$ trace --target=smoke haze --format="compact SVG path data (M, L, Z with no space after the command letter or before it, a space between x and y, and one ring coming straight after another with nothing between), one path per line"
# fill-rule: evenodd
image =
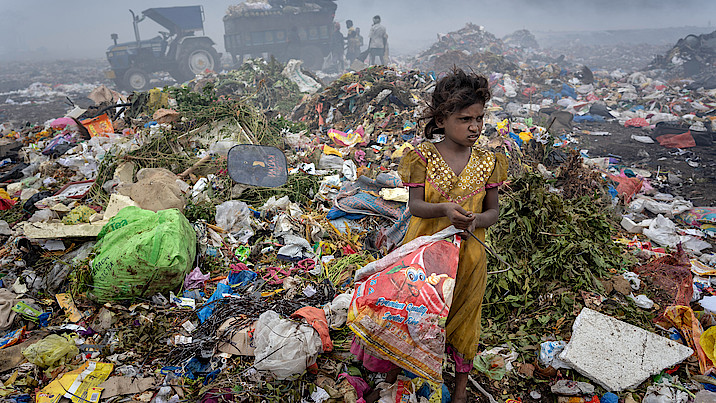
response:
M491 0L455 0L439 1L417 0L338 0L336 20L340 22L345 33L344 20L352 19L366 37L373 15L380 14L389 34L389 41L392 54L411 54L427 47L435 40L437 34L457 30L469 22L484 26L489 31L500 37L519 29L529 29L535 33L551 31L580 31L618 29L658 28L684 26L711 26L710 16L716 12L716 2L705 0L682 0L678 1L654 0ZM129 8L138 13L147 8L202 4L195 0L158 0L150 1L128 0L117 2L86 0L53 1L49 0L0 0L0 55L3 60L31 57L38 58L102 58L106 49L111 44L110 33L118 33L120 43L134 39ZM206 34L216 42L219 51L223 53L223 16L228 6L240 1L217 0L204 3ZM154 37L163 28L148 19L139 25L144 39Z

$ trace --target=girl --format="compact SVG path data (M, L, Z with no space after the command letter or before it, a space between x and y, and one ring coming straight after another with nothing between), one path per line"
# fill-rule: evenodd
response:
M488 81L484 77L455 68L452 73L439 80L432 96L432 101L424 116L428 121L424 132L427 140L404 156L398 170L405 186L409 187L409 210L412 215L403 244L423 235L431 235L451 225L459 229L472 231L479 239L484 240L486 228L496 223L498 216L498 186L506 179L507 161L505 155L492 153L474 146L482 132L485 105L490 99ZM484 247L470 237L463 237L453 299L446 325L447 349L455 360L457 371L453 401L465 402L468 377L477 348L480 332L481 307L486 285L486 256ZM351 349L370 371L389 372L385 382L394 383L400 370L391 363L375 357L355 343ZM377 399L376 392L367 395L366 401Z

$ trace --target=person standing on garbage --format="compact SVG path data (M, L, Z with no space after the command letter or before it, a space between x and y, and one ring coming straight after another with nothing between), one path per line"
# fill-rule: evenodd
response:
M340 31L340 23L335 22L334 26L334 30L331 39L331 51L333 58L333 62L338 64L341 71L344 69L344 61L345 39L343 35Z
M388 36L385 28L381 23L381 17L377 15L373 17L373 24L369 33L369 44L367 52L368 52L370 59L370 66L375 64L376 57L380 57L380 64L386 64L386 50L388 46L387 40ZM361 60L365 60L364 56Z
M424 133L427 139L405 155L398 168L402 181L409 189L408 207L412 215L403 243L411 241L421 236L433 234L451 225L461 230L468 230L484 241L486 228L496 223L499 215L498 200L498 186L506 179L508 162L504 154L496 154L475 145L482 132L486 104L491 97L488 81L485 77L456 68L438 82L432 96L432 101L422 118L428 120ZM485 248L470 236L462 237L456 281L452 302L446 323L447 351L455 361L456 372L453 402L465 402L467 397L466 386L479 341L482 300L485 292L487 273ZM368 347L355 338L351 350L369 371L387 372L386 382L394 384L400 371L393 363L374 356ZM368 395L371 400L378 397L375 391Z
M287 38L286 57L287 61L294 59L301 59L301 39L298 30L297 26L292 26L288 33Z
M353 26L353 20L347 20L346 23L347 31L346 40L347 44L346 49L346 58L348 62L349 66L355 59L359 57L360 52L360 48L362 45L362 37L360 36L360 32L358 28Z

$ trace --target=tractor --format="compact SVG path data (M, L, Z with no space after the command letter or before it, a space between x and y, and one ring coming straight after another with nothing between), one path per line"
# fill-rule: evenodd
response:
M215 50L213 41L203 33L204 14L202 6L182 6L178 7L150 8L137 15L131 9L135 38L134 42L117 43L118 34L110 35L115 44L108 48L107 56L111 69L105 72L106 78L113 79L119 89L130 91L142 91L150 88L150 73L166 71L178 82L184 82L208 70L217 70L220 66L220 54ZM140 38L139 25L147 17L169 30L159 32L159 36L144 40ZM202 37L195 34L200 30Z

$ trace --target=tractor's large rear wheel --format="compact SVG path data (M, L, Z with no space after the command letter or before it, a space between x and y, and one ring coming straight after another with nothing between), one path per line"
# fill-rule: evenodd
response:
M320 48L316 46L308 46L303 48L301 54L301 58L304 63L304 67L310 70L314 71L319 70L323 68L324 58L323 54Z
M220 65L220 58L218 52L210 45L198 43L186 45L181 51L178 60L178 67L172 72L172 76L179 82L183 82L193 79L195 75L203 73L207 71L215 71Z

